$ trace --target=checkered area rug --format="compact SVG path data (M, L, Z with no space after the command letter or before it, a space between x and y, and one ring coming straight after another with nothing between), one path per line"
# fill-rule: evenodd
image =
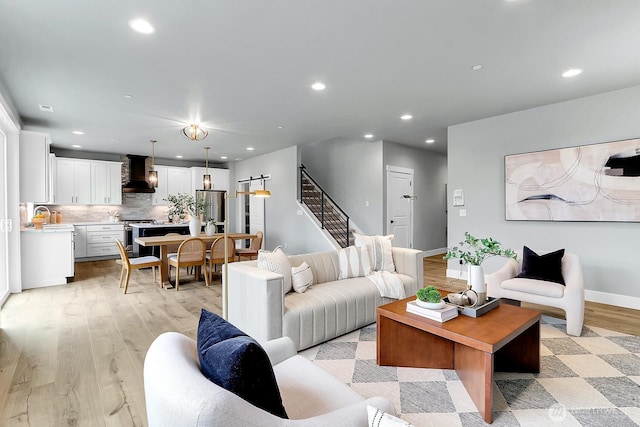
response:
M640 425L640 336L632 336L594 327L584 327L580 338L566 335L565 321L543 316L541 328L541 370L540 374L496 373L494 379L493 426L608 426L623 427ZM374 324L299 353L313 361L365 397L384 396L393 403L401 418L418 426L481 426L485 424L454 370L389 367L381 367L376 364L376 328Z

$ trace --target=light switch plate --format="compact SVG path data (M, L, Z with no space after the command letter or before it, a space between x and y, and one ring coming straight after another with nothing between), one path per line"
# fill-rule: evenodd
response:
M467 215L467 213L466 209L460 209L459 212L459 216L464 217L468 216Z

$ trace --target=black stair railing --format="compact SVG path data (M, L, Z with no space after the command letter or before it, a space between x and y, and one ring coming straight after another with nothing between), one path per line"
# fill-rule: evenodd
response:
M349 217L324 190L308 173L304 165L300 165L300 172L299 182L300 190L300 201L306 205L321 223L321 227L329 232L342 248L349 246ZM307 182L311 185L312 189L308 189L306 184ZM319 207L314 201L319 200Z

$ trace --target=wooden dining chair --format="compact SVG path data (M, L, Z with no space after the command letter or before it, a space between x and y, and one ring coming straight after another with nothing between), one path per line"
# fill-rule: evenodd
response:
M158 257L152 256L147 256L130 259L122 242L118 238L115 241L119 249L122 263L122 268L120 278L119 287L122 288L124 283L124 287L123 294L127 293L131 272L132 270L152 267L154 282L157 280L156 267L159 271L161 265L161 261Z
M235 253L237 257L238 261L240 261L242 257L247 257L250 261L253 257L257 257L258 253L262 246L263 234L262 230L256 233L256 237L251 240L250 247L248 248L235 249Z
M209 251L206 256L208 261L209 267L208 278L209 276L209 283L212 283L213 269L218 264L224 264L225 260L225 241L224 237L218 237L213 242ZM226 243L228 254L228 262L233 262L235 259L235 241L231 237L227 237Z
M205 282L206 286L209 286L209 279L206 273L206 245L204 241L196 236L183 241L179 246L176 254L168 257L169 271L170 272L172 266L176 268L176 291L179 291L180 271L180 267L201 267L201 270L205 276Z

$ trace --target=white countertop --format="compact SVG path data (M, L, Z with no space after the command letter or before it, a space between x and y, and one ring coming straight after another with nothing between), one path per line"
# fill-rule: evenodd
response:
M87 225L124 225L124 223L122 222L99 221L98 221L89 221L85 222L74 222L73 225L78 225L82 226Z
M74 232L75 230L73 224L53 224L51 225L44 225L42 229L35 229L35 227L25 227L21 228L21 232L30 233L55 233Z
M129 226L136 228L156 228L177 227L186 227L190 224L186 223L182 223L180 224L174 223L154 224L148 223L133 223Z

